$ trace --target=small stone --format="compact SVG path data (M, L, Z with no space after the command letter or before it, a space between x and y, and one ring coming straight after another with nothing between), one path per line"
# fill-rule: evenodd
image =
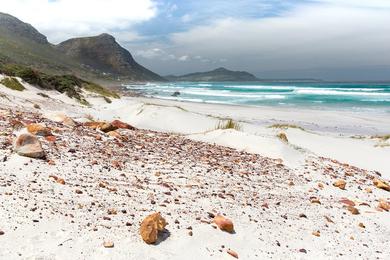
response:
M343 190L345 190L346 184L346 182L345 181L340 179L333 183L333 186L337 187Z
M386 211L389 211L390 209L390 205L387 201L383 200L380 200L378 206L378 208L382 209Z
M65 185L65 180L62 178L58 178L56 181L58 184Z
M4 231L0 230L0 235L4 235L6 233Z
M314 204L321 204L320 200L317 198L314 197L310 199L310 202Z
M376 187L387 191L390 191L390 185L385 182L378 179L374 179L373 182Z
M233 222L229 219L221 215L218 215L214 217L213 223L214 223L218 226L220 230L225 231L229 233L233 233L234 231L234 227Z
M363 223L359 223L358 226L362 228L365 228L365 225Z
M188 232L189 236L193 236L193 231L190 231Z
M304 214L302 213L298 215L300 216L298 217L302 218L306 218L308 217Z
M234 251L230 249L229 250L228 248L227 253L233 257L238 259L239 258L237 253Z
M140 229L140 234L143 240L148 244L153 244L157 241L158 237L158 232L159 232L164 230L167 223L165 219L163 218L159 212L147 216L143 221L142 221Z
M27 128L28 132L34 135L42 136L44 137L51 136L51 132L50 128L48 128L42 125L38 124L30 124L26 126L28 127Z
M112 208L113 209L108 209L107 212L109 215L117 215L117 210Z
M303 249L299 249L299 252L303 253L307 253L307 250L302 248Z
M312 232L312 235L319 237L320 237L320 231L316 231Z
M114 243L111 241L107 241L103 243L103 246L106 248L113 248L114 247Z
M349 211L354 215L356 215L360 214L359 210L356 208L352 206L348 206L347 209Z
M75 191L76 194L82 194L83 192L81 190L77 189Z

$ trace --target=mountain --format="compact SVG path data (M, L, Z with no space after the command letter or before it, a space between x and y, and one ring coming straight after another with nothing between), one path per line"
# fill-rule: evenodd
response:
M239 81L259 81L259 79L253 75L247 72L241 71L232 71L222 67L211 71L205 72L200 72L188 74L180 76L166 76L165 78L171 81L193 81L212 82L216 82Z
M135 81L149 80L154 81L164 81L164 79L157 74L145 68L137 63L133 58L129 51L120 46L116 41L114 37L105 33L100 35L92 37L87 37L70 39L59 44L55 47L68 56L76 60L82 64L97 72L106 74L110 74L116 77L123 77Z
M103 34L96 37L73 39L64 42L56 46L48 42L47 38L32 26L8 14L0 13L0 64L9 63L28 66L46 73L55 74L73 74L89 80L106 81L115 81L119 79L125 81L165 81L165 79L136 63L129 52L118 44L113 37L107 34Z

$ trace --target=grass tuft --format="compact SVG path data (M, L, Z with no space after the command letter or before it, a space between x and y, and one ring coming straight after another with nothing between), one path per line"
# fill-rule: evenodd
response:
M388 135L380 135L372 136L372 138L376 139L380 139L382 141L386 141L390 139L390 134L386 134Z
M10 89L18 91L22 91L26 89L25 88L17 79L12 77L7 77L9 78L5 78L0 81L1 84Z
M215 129L215 130L220 129L224 130L227 129L234 129L238 131L239 131L243 128L242 127L239 123L234 121L235 120L229 119L226 121L227 120L221 121L220 120L218 124Z

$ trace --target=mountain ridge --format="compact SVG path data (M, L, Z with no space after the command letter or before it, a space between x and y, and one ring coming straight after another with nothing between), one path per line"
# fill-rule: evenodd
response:
M223 67L220 67L213 70L204 72L199 72L191 73L179 76L171 75L165 76L168 80L175 81L196 81L194 82L201 81L208 82L239 81L257 81L261 80L249 72L243 71L235 71L229 70Z

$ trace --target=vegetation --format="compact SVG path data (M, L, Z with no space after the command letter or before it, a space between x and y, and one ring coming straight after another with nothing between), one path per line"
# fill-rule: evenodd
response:
M25 88L16 78L10 77L9 77L2 79L0 82L1 84L10 89L18 91L22 91L26 89Z
M11 77L20 77L24 81L30 84L46 90L55 90L61 93L64 93L71 98L74 98L84 105L90 105L83 96L81 89L96 93L105 97L119 98L119 95L114 92L104 88L97 84L83 80L73 75L49 75L38 71L26 66L11 64L0 64L0 73L4 74Z
M242 126L238 123L231 119L226 120L228 121L220 121L216 127L216 129L223 129L221 130L228 129L234 129L238 131L240 131L242 128Z
M388 135L377 135L372 137L372 138L379 139L382 141L386 141L390 139L390 134L386 134Z
M277 137L283 142L288 143L288 139L286 134L282 132L278 134Z
M303 131L305 130L304 128L297 125L289 124L274 124L270 126L269 127L269 128L273 128L284 129L292 128L299 129Z

